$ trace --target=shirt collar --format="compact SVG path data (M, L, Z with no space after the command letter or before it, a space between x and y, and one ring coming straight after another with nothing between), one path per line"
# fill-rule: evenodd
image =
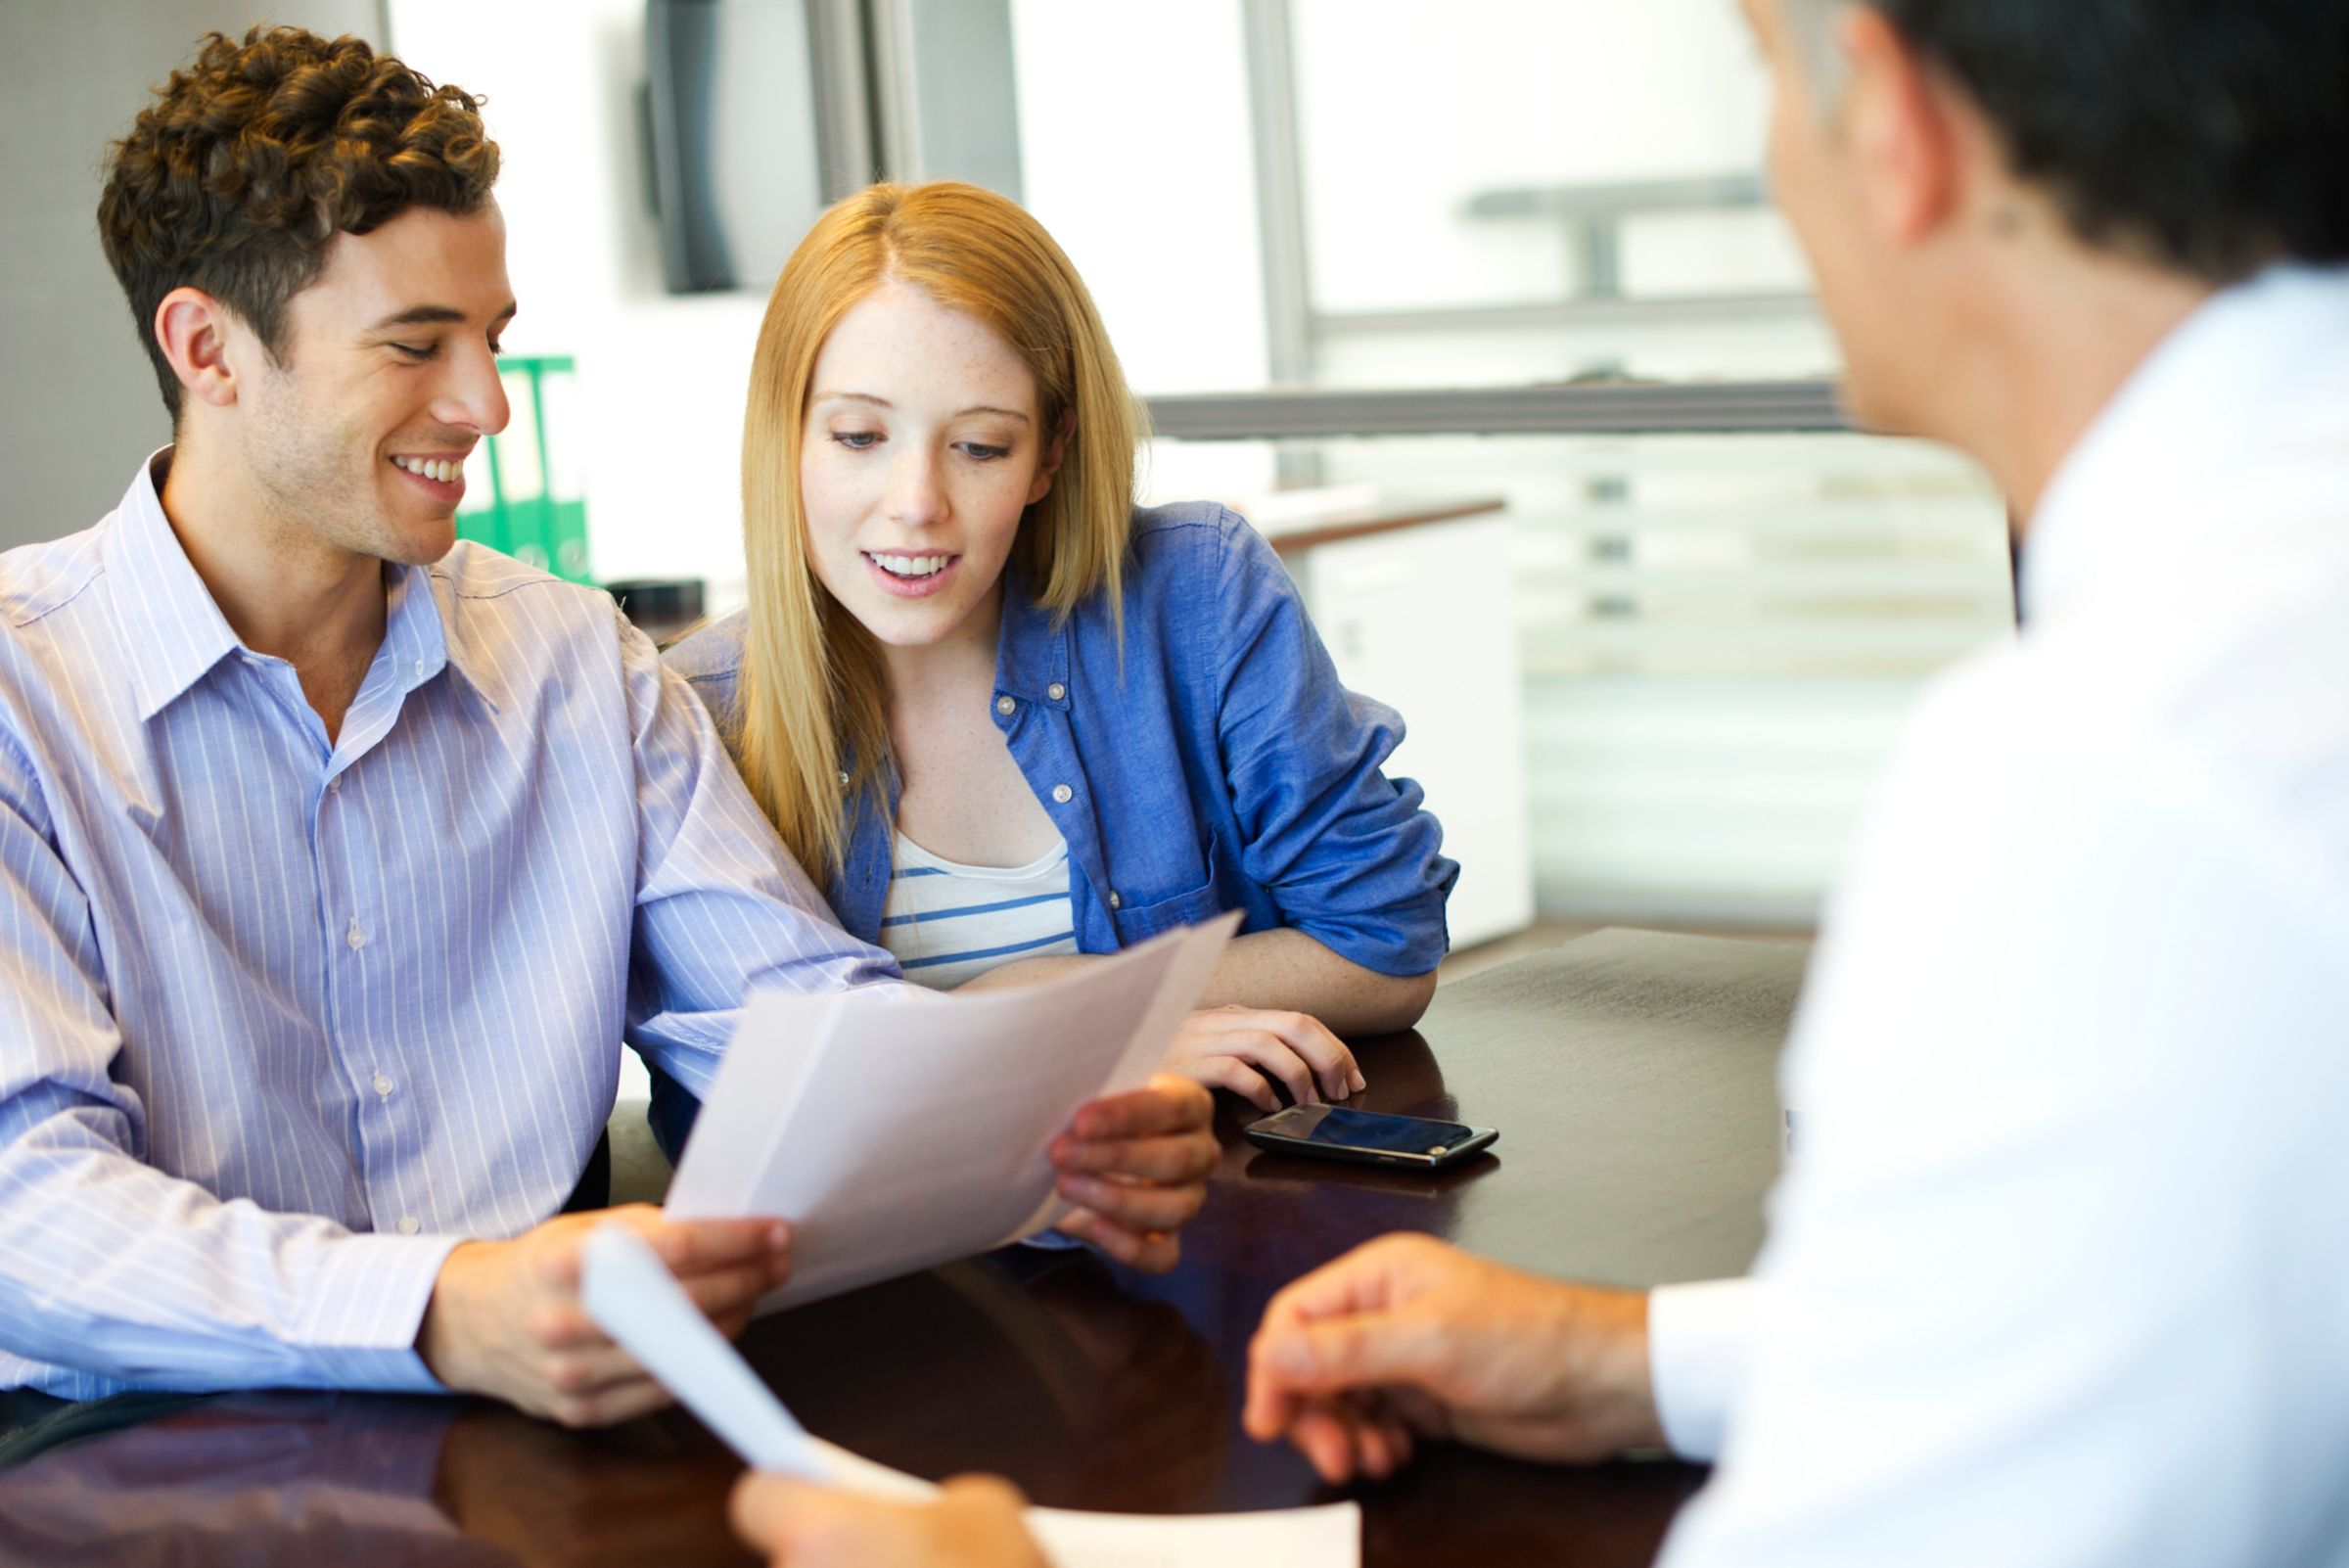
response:
M143 463L123 498L104 546L110 571L133 585L138 625L126 626L120 649L137 697L141 721L152 718L242 645L188 558L161 504L157 477L168 474L171 447L165 445ZM468 666L462 640L448 635L427 567L395 567L388 576L385 649L398 661L400 689L409 691L446 667L455 667L485 700L493 700L476 670Z
M454 663L451 647L438 605L428 568L402 565L386 573L387 620L382 650L394 662L395 681L402 691L412 690Z
M2042 624L2110 591L2126 591L2148 576L2207 568L2216 544L2212 507L2262 432L2289 414L2295 386L2305 378L2334 371L2349 348L2349 269L2284 265L2211 298L2156 346L2066 457L2044 496L2024 543L2021 586L2026 621Z
M996 690L1016 699L1067 709L1071 664L1071 626L1068 620L1032 601L1020 572L1008 563L1002 575L1003 594L998 640Z
M109 571L134 586L132 598L117 601L139 623L124 626L119 651L136 693L142 721L151 718L241 644L187 557L161 505L156 476L168 473L171 448L165 445L143 463L119 505L104 544Z

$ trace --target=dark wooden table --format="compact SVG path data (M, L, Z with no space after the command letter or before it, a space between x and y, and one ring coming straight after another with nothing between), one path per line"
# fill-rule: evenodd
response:
M1009 1474L1039 1503L1132 1511L1207 1511L1297 1505L1332 1498L1290 1450L1254 1445L1237 1428L1246 1343L1271 1292L1302 1271L1389 1229L1427 1230L1516 1265L1592 1280L1642 1285L1742 1270L1757 1250L1779 1140L1773 1071L1806 956L1798 946L1609 931L1446 988L1417 1031L1362 1044L1366 1106L1499 1127L1495 1154L1437 1177L1272 1157L1238 1138L1244 1117L1223 1109L1224 1159L1180 1268L1165 1279L1130 1274L1088 1255L1008 1251L870 1288L755 1324L744 1350L811 1430L884 1462L929 1477L981 1468ZM575 1435L474 1401L277 1394L84 1407L84 1431L0 1471L0 1562L698 1564L745 1561L723 1526L723 1499L740 1467L695 1420L674 1411L608 1432ZM1397 1481L1363 1490L1366 1564L1646 1564L1702 1471L1663 1461L1553 1470L1435 1446Z

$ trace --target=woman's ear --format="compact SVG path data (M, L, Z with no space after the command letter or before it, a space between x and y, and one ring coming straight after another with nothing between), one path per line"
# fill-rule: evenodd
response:
M173 289L159 301L154 320L155 339L181 385L195 397L212 406L228 406L237 401L236 374L227 357L231 321L226 309L213 297L190 286Z
M1070 442L1076 430L1076 417L1073 409L1064 412L1053 435L1044 446L1026 505L1034 505L1044 498L1065 460Z

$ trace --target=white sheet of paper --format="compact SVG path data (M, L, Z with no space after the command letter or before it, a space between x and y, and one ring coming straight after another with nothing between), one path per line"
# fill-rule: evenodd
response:
M1081 967L1047 984L994 992L945 994L909 987L894 993L759 994L748 1003L677 1170L666 1209L674 1219L777 1216L794 1223L793 1277L761 1310L809 1301L1013 1241L1047 1227L1063 1211L1045 1148L1082 1103L1143 1084L1209 978L1238 918L1232 913Z
M622 1224L598 1225L585 1245L581 1300L588 1314L653 1376L754 1467L900 1500L925 1500L939 1490L932 1484L871 1461L808 1434L697 1308L648 1245ZM1031 1507L1024 1515L1031 1531L1055 1568L1226 1568L1233 1562L1279 1562L1283 1568L1359 1568L1359 1507L1347 1502L1301 1509L1215 1515L1133 1515Z

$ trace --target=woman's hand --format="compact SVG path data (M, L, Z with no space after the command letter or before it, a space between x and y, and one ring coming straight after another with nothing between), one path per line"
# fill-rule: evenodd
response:
M1071 1238L1091 1243L1120 1262L1149 1272L1168 1272L1179 1259L1178 1231L1198 1214L1221 1150L1213 1130L1213 1097L1188 1080L1161 1073L1142 1088L1081 1106L1068 1129L1048 1148L1058 1172L1056 1191L1076 1207L1056 1227Z
M1227 1089L1268 1112L1280 1109L1272 1080L1286 1086L1296 1104L1341 1100L1365 1088L1364 1079L1349 1048L1315 1018L1303 1013L1232 1005L1189 1013L1161 1066L1209 1087Z

